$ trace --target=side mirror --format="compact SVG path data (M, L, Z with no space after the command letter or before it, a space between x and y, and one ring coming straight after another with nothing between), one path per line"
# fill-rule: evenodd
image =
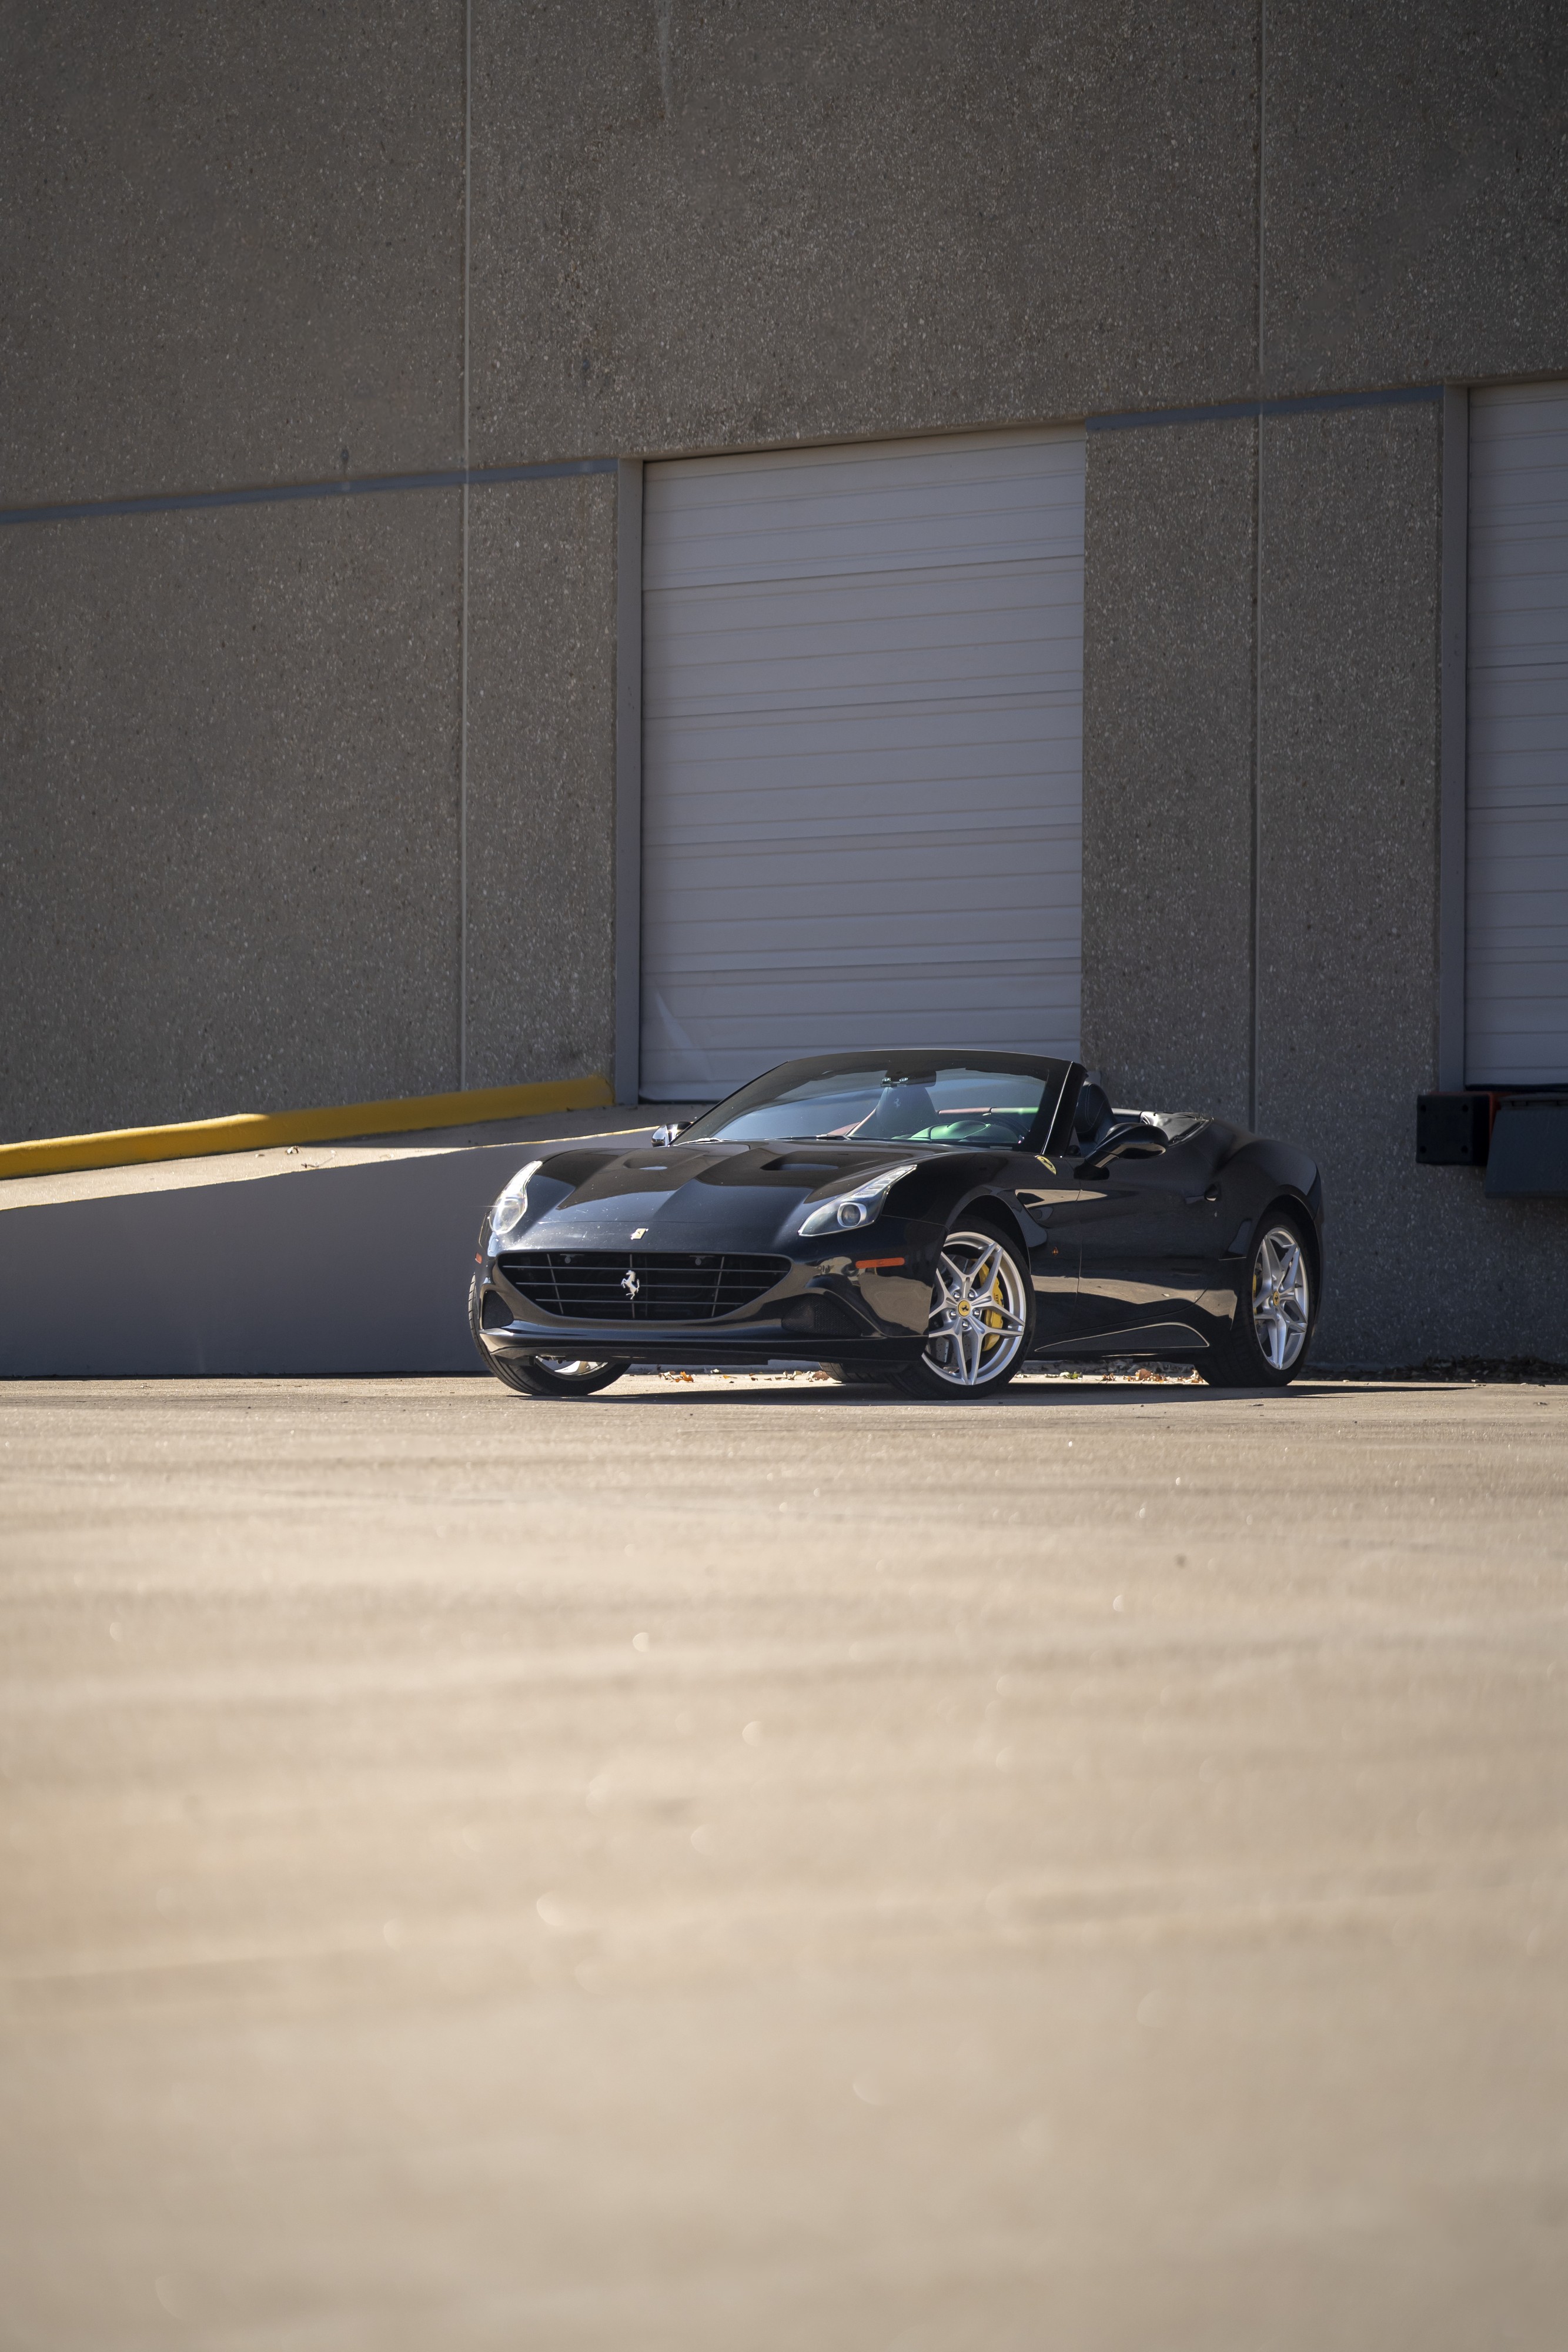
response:
M653 1146L667 1146L674 1143L683 1130L683 1124L658 1125L653 1131L651 1140Z
M1117 1121L1102 1139L1091 1155L1080 1162L1079 1174L1093 1176L1104 1173L1113 1160L1123 1157L1136 1159L1157 1157L1168 1149L1168 1140L1160 1129L1140 1118Z

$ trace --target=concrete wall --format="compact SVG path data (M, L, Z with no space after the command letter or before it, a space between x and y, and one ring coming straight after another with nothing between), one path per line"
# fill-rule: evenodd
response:
M465 6L275 5L261 14L5 1L2 499L9 505L455 467L485 466L911 432L1276 394L1568 372L1568 22L1552 0L992 1L888 10L877 1L472 0L471 346L465 386ZM472 490L465 562L459 495L441 492L0 531L6 700L0 828L0 1129L8 1135L608 1067L613 1023L614 489L610 478ZM1413 1096L1435 1077L1438 412L1427 408L1090 435L1085 692L1085 1039L1120 1091L1260 1115L1317 1148L1330 1174L1339 1285L1324 1345L1387 1360L1438 1349L1561 1353L1562 1217L1481 1204L1473 1178L1413 1166Z
M1255 388L1256 0L1196 0L1153 9L1122 0L989 0L889 9L879 0L750 0L743 8L662 0L591 0L576 7L475 0L475 448L479 463L529 454L664 452L1082 415L1085 410L1241 394Z
M1265 391L1561 373L1568 366L1562 292L1568 257L1568 14L1553 0L1267 0Z
M454 1085L457 1041L458 492L11 528L0 535L0 638L5 788L0 803L0 1081L8 1138L438 1089Z
M615 477L602 477L512 485L471 495L468 800L468 1085L482 1087L612 1070L614 1037L613 940Z
M1440 543L1444 489L1439 404L1270 418L1250 422L1091 434L1086 527L1084 1049L1122 1101L1215 1109L1302 1142L1324 1174L1331 1276L1318 1349L1321 1360L1379 1365L1468 1355L1568 1357L1568 1202L1488 1202L1479 1172L1416 1164L1415 1097L1437 1082ZM1256 994L1251 972L1253 808L1257 844Z
M1253 1013L1252 931L1256 422L1250 420L1092 434L1088 436L1085 519L1083 1035L1085 1055L1116 1083L1119 1100L1204 1109L1245 1124L1250 1103Z
M5 65L0 166L5 223L0 478L7 505L451 466L462 457L463 0L354 0L350 6L193 7L187 0L76 0L68 9L4 0L0 29Z

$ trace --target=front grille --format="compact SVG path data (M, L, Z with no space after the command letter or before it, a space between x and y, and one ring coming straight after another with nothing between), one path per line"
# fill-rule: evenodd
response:
M496 1262L506 1279L545 1311L570 1321L709 1322L747 1306L777 1284L789 1271L789 1261L781 1257L730 1254L687 1255L584 1251L529 1251L501 1255ZM627 1277L635 1276L634 1293Z

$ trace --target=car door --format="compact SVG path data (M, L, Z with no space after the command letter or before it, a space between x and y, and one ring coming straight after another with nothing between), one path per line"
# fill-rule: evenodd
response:
M1073 1336L1085 1338L1136 1330L1150 1324L1190 1321L1202 1335L1206 1304L1216 1287L1226 1237L1224 1188L1215 1180L1219 1139L1208 1125L1143 1157L1135 1145L1101 1168L1083 1161L1072 1168L1071 1200L1063 1199L1051 1218L1059 1250L1076 1250L1079 1270L1070 1319Z
M1035 1344L1043 1347L1073 1336L1079 1281L1079 1244L1075 1234L1068 1234L1060 1222L1063 1209L1077 1202L1080 1190L1071 1181L1068 1165L1046 1156L1019 1156L1009 1171L1012 1192L1029 1248L1030 1265L1036 1308Z

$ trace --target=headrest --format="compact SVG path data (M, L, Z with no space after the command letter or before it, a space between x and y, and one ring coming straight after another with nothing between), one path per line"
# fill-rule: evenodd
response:
M1082 1143L1090 1143L1112 1115L1112 1105L1103 1089L1092 1081L1085 1081L1079 1093L1073 1121L1074 1139Z
M937 1120L936 1107L926 1087L916 1083L885 1084L873 1111L855 1130L855 1140L907 1139Z

